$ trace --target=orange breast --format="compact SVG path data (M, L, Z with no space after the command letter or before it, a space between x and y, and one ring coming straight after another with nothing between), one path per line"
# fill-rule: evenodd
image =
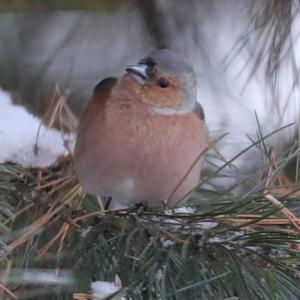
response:
M133 99L127 100L123 97L118 99L109 98L105 101L101 101L96 97L88 106L81 119L75 153L75 166L76 172L85 190L89 193L101 196L109 196L122 205L131 206L137 203L146 203L150 206L162 206L164 200L166 200L198 156L205 149L207 142L207 135L204 122L194 113L190 113L178 115L157 115L145 104ZM199 183L202 163L202 158L194 167L168 203L170 207L174 206L185 194Z

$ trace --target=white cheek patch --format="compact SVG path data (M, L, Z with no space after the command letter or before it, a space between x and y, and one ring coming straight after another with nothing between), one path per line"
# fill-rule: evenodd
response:
M156 107L152 108L152 109L155 114L162 115L174 115L183 114L178 111L173 109L165 108L154 108Z
M180 115L191 112L194 110L196 104L195 102L191 103L190 102L186 102L178 109L177 110L168 108L152 108L152 109L155 114L162 115Z
M187 113L189 113L195 110L195 107L197 103L196 99L197 99L195 87L193 87L194 92L187 95L181 106L177 109L163 108L153 107L152 109L155 114L162 115L181 115Z

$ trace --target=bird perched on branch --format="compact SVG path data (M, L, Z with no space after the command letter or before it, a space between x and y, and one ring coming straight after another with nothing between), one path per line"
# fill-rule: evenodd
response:
M207 134L202 107L196 101L196 81L194 72L192 67L182 55L172 50L164 49L154 51L134 65L128 66L125 73L120 79L110 78L104 79L95 87L93 96L82 116L80 121L74 159L75 171L85 191L94 195L106 197L111 197L114 204L124 207L131 207L137 204L143 204L151 207L162 206L173 207L178 204L189 191L200 183L200 173L203 162L203 153L207 145Z

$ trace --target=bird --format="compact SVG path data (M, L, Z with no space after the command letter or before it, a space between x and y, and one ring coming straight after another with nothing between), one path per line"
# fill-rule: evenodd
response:
M139 204L148 207L156 207L173 208L186 199L186 195L200 183L200 175L204 160L204 154L207 148L208 136L203 108L197 101L196 92L196 76L192 66L182 54L174 50L168 49L155 49L137 63L126 67L123 75L119 78L109 77L99 82L94 89L93 96L80 118L74 154L74 166L76 174L85 192L93 195L112 199L113 207L123 207L129 208Z

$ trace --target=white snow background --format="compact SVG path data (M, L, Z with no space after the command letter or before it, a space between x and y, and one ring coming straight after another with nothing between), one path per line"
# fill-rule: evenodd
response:
M42 124L40 119L29 113L24 107L15 105L12 104L10 94L0 90L0 163L7 162L11 162L20 164L25 167L47 167L56 162L57 158L68 155L69 153L69 149L74 149L75 135L73 134L64 134L58 130L48 128ZM34 151L36 145L37 151ZM64 145L68 144L68 148Z
M300 110L300 95L298 85L295 86L295 69L300 70L300 15L296 3L293 4L294 18L291 24L291 34L283 51L281 58L278 76L278 96L279 102L276 109L270 87L266 84L265 75L270 39L265 38L257 39L247 7L251 7L251 1L229 0L225 1L213 1L212 10L208 13L204 12L202 6L194 6L193 16L199 16L199 22L195 23L200 36L190 36L188 31L181 37L174 36L174 46L186 53L194 66L198 82L198 99L204 108L210 139L213 140L228 132L227 136L217 144L218 151L228 160L253 143L250 138L257 140L258 123L255 116L256 112L262 131L262 135L266 135L290 123L297 124L276 134L264 142L268 147L273 146L278 153L283 150L291 143L297 134L298 130ZM27 112L24 108L11 104L9 94L0 91L0 162L9 161L16 162L29 167L45 167L54 162L58 156L67 154L63 141L70 138L74 144L75 138L71 135L62 135L59 131L42 126L38 138L39 153L36 157L33 152L40 120ZM254 147L234 162L242 170L250 170L255 166L260 166L264 159L259 150ZM251 59L262 46L262 41L266 42L266 49L265 58L252 78L248 79L252 69ZM46 35L49 43L59 38L62 31L57 29L60 23L53 23L54 29ZM248 46L243 48L232 57L232 51L248 33L251 37ZM197 50L195 40L199 40L210 57L203 57L202 52ZM172 0L166 0L161 4L166 12L171 8L176 9ZM81 14L68 13L69 17L82 18ZM39 43L44 47L42 53L46 52L47 44ZM122 45L118 51L126 51ZM288 53L291 45L294 51ZM228 65L228 55L232 58Z

